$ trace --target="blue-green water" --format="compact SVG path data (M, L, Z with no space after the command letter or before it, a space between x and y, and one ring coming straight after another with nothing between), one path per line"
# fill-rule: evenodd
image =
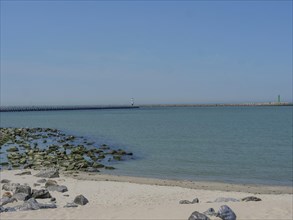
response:
M292 185L292 107L165 107L145 108L125 110L94 110L72 111L30 112L18 112L0 113L1 127L46 127L57 128L71 134L83 136L100 143L105 143L126 149L133 152L136 159L122 162L116 165L117 169L111 173L115 174L176 179L202 180L241 183L251 183L281 185Z

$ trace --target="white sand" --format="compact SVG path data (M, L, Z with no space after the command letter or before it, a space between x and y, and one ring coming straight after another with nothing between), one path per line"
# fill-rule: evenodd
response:
M167 186L150 185L139 183L134 183L132 178L129 184L124 177L123 182L117 182L117 177L115 181L87 180L84 175L80 180L62 175L60 178L53 178L61 185L66 185L69 191L64 193L54 192L50 194L57 199L57 209L1 213L0 219L102 219L187 219L193 211L203 212L212 207L217 211L220 206L225 204L232 208L236 214L238 219L292 219L292 187L291 194L286 193L280 194L260 194L246 193L244 189L240 192L196 189L185 188L176 186ZM40 189L43 185L36 187L32 187L36 180L41 179L31 175L19 176L15 176L19 171L14 170L12 171L0 171L1 179L8 179L15 183L27 183L33 188ZM259 202L239 202L217 203L206 203L209 201L213 201L218 197L231 197L239 199L247 196L257 196L263 200ZM90 201L87 205L74 208L62 208L68 202L72 202L75 196L82 194ZM191 200L198 197L201 203L184 205L178 202L184 199ZM43 203L49 202L49 199L37 200ZM16 202L5 206L15 206ZM251 188L247 185L247 192ZM62 196L69 193L69 197ZM1 190L1 195L6 191ZM38 171L32 171L34 175ZM98 179L102 179L100 175Z

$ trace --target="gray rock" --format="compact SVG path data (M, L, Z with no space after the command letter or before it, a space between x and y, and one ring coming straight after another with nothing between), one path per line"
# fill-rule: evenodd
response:
M48 180L44 179L41 179L37 180L37 183L44 183Z
M0 206L0 213L5 212L6 211L4 207L2 206Z
M30 199L24 202L23 205L15 207L20 211L35 210L41 209L40 208L39 204L34 198L30 198Z
M32 171L25 171L20 173L14 174L17 175L32 175L31 172Z
M214 202L220 202L218 203L223 202L239 202L240 200L234 198L224 197L220 197L216 198Z
M43 199L52 198L52 197L48 190L46 189L42 189L38 190L33 190L32 193L32 197L36 199Z
M0 213L3 212L12 212L17 210L13 207L9 207L5 208L1 206L0 207Z
M34 187L39 186L42 184L36 183L33 184Z
M207 211L203 212L203 214L212 216L216 216L217 214L213 208L209 208Z
M54 198L53 196L50 200L51 202L55 202L56 200L55 196Z
M10 183L11 181L7 179L2 179L0 182L1 183Z
M28 169L33 167L33 163L27 163L29 164L25 164L23 167L24 169Z
M19 201L25 201L31 198L31 196L25 193L17 193L12 196L12 197L18 200Z
M63 207L66 208L78 207L78 205L74 203L68 203Z
M224 206L221 206L217 214L217 217L221 218L223 220L236 220L236 215L232 210L231 208L226 205L222 205Z
M17 199L12 197L10 198L8 197L4 197L0 199L0 205L3 206L9 203L12 203L17 201Z
M31 187L27 185L19 185L18 187L17 185L14 192L15 194L20 193L25 193L29 195L31 194Z
M74 202L75 203L79 205L85 205L89 202L87 198L86 199L83 195L79 195L75 197Z
M193 199L192 201L186 200L181 200L180 199L179 204L192 204L199 203L199 199L197 198Z
M19 186L21 185L18 183L6 183L2 186L2 190L3 189L7 191L14 191L18 185Z
M179 204L191 204L191 202L187 200L181 200L180 199Z
M247 202L250 201L262 201L260 198L252 196L248 196L250 197L246 197L240 200Z
M57 208L56 204L52 203L48 204L39 203L40 210L41 209L48 209Z
M89 167L88 167L86 171L89 172L100 172L97 168Z
M57 182L58 181L52 180L47 180L45 184L45 187L54 186L54 185L58 185Z
M32 198L28 200L23 203L23 205L18 206L14 207L16 208L16 210L22 211L33 210L44 209L53 208L57 208L56 204L47 204L39 203L34 199L36 198Z
M61 192L64 193L62 192L67 192L68 190L66 186L62 185L53 185L46 188L50 191L54 191Z
M196 211L195 212L194 211L188 219L189 220L210 220L210 218L203 214Z
M38 174L34 175L37 177L48 178L58 178L59 176L59 171L56 169L49 169L45 170L41 170Z

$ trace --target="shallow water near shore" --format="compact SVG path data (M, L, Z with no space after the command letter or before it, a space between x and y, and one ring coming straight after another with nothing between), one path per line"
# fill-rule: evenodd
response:
M233 183L248 183L292 186L292 107L177 107L156 107L125 110L92 110L70 111L32 112L0 112L0 127L47 127L59 129L73 135L83 136L97 143L104 143L133 152L136 159L116 163L116 170L110 172L113 174L172 179L181 179L228 182Z

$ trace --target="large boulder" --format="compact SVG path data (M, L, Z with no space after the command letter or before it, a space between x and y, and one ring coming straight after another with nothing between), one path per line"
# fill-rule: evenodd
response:
M74 202L75 203L79 205L85 205L89 202L87 198L86 199L83 195L79 195L75 197Z
M24 202L23 205L17 206L16 208L20 211L35 210L41 209L40 208L38 203L34 198L30 198L30 199Z
M221 206L217 214L217 217L221 218L223 220L236 220L236 215L232 210L231 208L226 205L222 205L224 206Z
M15 208L20 211L35 210L42 209L53 208L57 208L56 204L45 204L39 203L34 199L36 198L32 198L28 200L23 203L23 205L17 206Z
M203 214L196 211L195 212L194 211L188 219L189 220L210 220L210 218Z
M41 170L38 174L34 175L37 177L48 178L58 178L59 176L59 171L56 169L49 169L45 170Z
M32 194L31 193L31 187L27 185L18 185L20 186L16 186L14 193L15 194L20 193L24 193L28 195Z
M46 189L42 189L38 190L33 190L32 193L32 197L36 199L41 199L52 198L52 197L48 190Z

